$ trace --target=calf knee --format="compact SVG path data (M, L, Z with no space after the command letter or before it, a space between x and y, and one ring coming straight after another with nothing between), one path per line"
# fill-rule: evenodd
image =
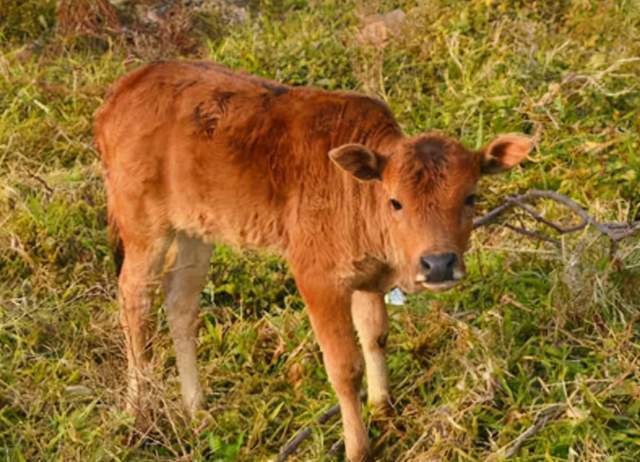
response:
M388 336L388 332L385 331L385 332L379 335L376 340L377 347L381 349L385 349L386 347Z
M356 354L348 361L325 361L328 374L332 385L338 394L351 394L359 389L364 371L364 360L361 354Z

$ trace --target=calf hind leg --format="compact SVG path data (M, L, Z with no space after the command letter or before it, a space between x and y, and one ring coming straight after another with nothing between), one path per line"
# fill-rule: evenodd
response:
M212 245L207 244L196 238L189 237L183 233L178 233L176 237L176 256L172 267L165 276L165 301L169 326L174 345L183 401L186 409L192 417L202 404L202 393L198 375L196 360L196 335L198 324L199 297L205 283L210 263Z
M120 322L125 333L125 345L128 363L127 409L138 415L144 410L145 391L148 374L150 347L148 343L148 320L154 294L159 285L159 278L166 251L171 241L170 237L166 236L145 245L135 245L130 243L125 249L125 257L119 279Z

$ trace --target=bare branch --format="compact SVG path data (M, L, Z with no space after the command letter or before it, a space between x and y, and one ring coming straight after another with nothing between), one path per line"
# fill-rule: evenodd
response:
M563 404L557 404L551 406L540 413L533 424L512 441L492 454L487 458L487 462L494 462L494 461L507 459L513 457L527 440L536 434L548 424L551 421L555 420L561 416L567 407Z
M275 462L282 462L286 461L288 457L296 451L300 444L310 436L312 432L311 427L306 427L297 433L293 439L283 447L278 456ZM340 409L339 405L334 405L316 419L318 424L323 424L339 413Z
M504 226L512 230L513 231L526 236L552 243L559 246L561 242L541 233L523 228L524 227L519 227L506 223Z
M505 202L474 221L474 229L494 222L505 212L514 208L519 208L536 221L550 227L560 234L566 234L579 231L588 226L592 226L605 235L615 243L640 232L640 221L628 223L600 223L590 215L577 203L565 195L553 191L532 189L521 195L511 196L505 199ZM575 214L581 220L577 224L568 226L549 220L540 214L528 204L539 199L549 199L561 204ZM541 233L512 225L504 224L510 229L524 235L559 245L559 241Z
M519 201L515 201L515 205L525 211L533 218L537 221L542 223L554 229L559 233L564 234L577 231L582 229L587 226L588 223L583 219L579 224L567 227L562 226L557 223L548 220L541 215L534 209L528 205Z

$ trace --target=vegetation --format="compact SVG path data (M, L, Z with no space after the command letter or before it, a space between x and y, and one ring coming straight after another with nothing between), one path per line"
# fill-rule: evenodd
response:
M267 0L251 2L204 2L191 17L189 7L163 21L144 25L130 16L151 2L114 2L118 20L81 22L94 30L70 27L54 1L0 1L0 459L11 461L165 460L270 461L299 428L311 426L312 434L292 460L322 460L341 434L339 418L321 425L314 420L335 402L301 303L284 263L272 256L217 248L202 304L199 356L207 396L206 407L195 424L187 424L180 409L174 357L162 308L158 302L154 357L157 385L153 428L141 435L123 409L125 362L115 300L116 280L105 230L105 202L98 158L92 143L92 114L101 102L107 86L127 70L163 55L199 56L293 84L375 92L389 104L408 133L442 129L476 148L500 132L521 131L534 135L539 143L529 162L506 177L483 179L477 213L483 213L507 196L532 188L552 189L572 197L602 221L636 221L640 215L640 5L632 0L564 0L556 2L508 0L341 1ZM479 228L467 257L469 276L460 289L440 295L425 294L410 298L407 306L390 306L389 363L397 417L370 425L378 459L385 461L498 461L508 456L515 461L640 461L640 238L627 238L616 248L592 229L562 237L562 248L516 236L501 225ZM407 16L393 33L367 41L360 33L368 15L402 9ZM564 212L553 203L539 204L544 214L558 220ZM537 422L537 432L511 443ZM527 219L511 214L511 222Z

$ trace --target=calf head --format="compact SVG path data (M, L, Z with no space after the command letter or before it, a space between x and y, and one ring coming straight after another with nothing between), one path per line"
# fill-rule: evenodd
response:
M509 169L525 159L533 144L529 138L513 134L499 136L482 149L476 151L467 149L456 140L435 134L424 134L411 138L404 138L394 143L383 152L376 152L358 144L347 144L332 150L328 155L338 166L350 173L358 181L379 181L381 186L378 190L381 217L386 229L388 241L387 257L397 273L397 284L406 292L415 292L423 289L442 290L450 288L465 275L463 255L467 248L473 222L476 185L481 175L498 173Z

